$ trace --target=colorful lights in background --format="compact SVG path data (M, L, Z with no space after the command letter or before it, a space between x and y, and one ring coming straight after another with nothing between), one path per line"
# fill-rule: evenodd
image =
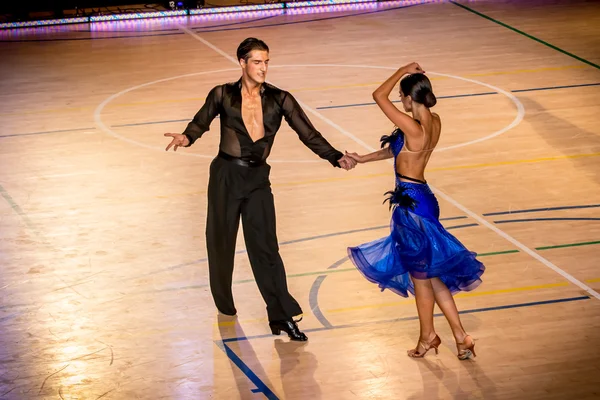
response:
M432 0L404 0L388 1L366 0L315 0L313 1L300 1L206 8L117 14L71 18L33 21L0 23L0 37L13 36L17 31L22 34L42 34L72 31L76 24L86 24L91 31L108 31L116 29L134 30L142 28L151 29L170 27L176 29L177 25L186 22L201 22L263 17L278 15L295 15L330 12L341 12L393 7L433 2ZM8 31L12 31L12 35L7 35Z

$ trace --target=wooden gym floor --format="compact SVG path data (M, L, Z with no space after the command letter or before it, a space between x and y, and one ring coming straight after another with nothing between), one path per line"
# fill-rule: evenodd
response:
M299 12L291 9L232 17L154 20L7 31L0 31L0 261L0 399L590 399L599 397L600 355L600 269L600 2L560 1L393 2ZM238 43L250 35L266 40L271 49L270 81L294 93L320 131L337 149L363 153L379 147L378 138L394 128L373 103L370 93L399 66L417 60L431 76L443 125L442 139L425 175L439 197L444 225L476 253L487 268L479 289L456 297L466 330L477 339L477 359L461 362L443 315L435 319L443 343L439 354L418 361L405 356L419 335L414 299L404 299L365 281L346 259L346 247L386 236L390 214L382 194L393 187L393 170L388 162L361 165L349 172L334 168L310 152L284 122L270 159L279 238L290 290L306 312L300 325L310 339L303 345L270 334L264 305L252 277L240 234L234 281L238 318L218 317L209 292L204 238L208 166L218 147L218 120L194 147L166 154L164 132L181 132L213 85L239 79L239 68L233 61Z

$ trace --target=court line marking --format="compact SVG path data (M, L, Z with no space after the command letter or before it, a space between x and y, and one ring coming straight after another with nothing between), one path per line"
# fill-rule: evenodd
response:
M213 341L218 348L222 350L239 369L247 376L250 381L256 385L256 389L250 389L254 393L262 393L266 395L272 392L248 366L228 345L230 343L240 342L273 337L270 333L258 335L231 337ZM524 303L516 303L491 307L462 310L459 314L485 313L493 311L498 311L510 309L536 307L536 306L574 302L591 299L586 296L577 296L579 297L562 298ZM409 316L386 320L367 321L350 324L337 325L330 328L311 328L303 330L308 333L351 328L358 328L366 326L383 324L387 323L392 324L399 322L413 321L419 318L416 316ZM235 321L221 324L223 327L236 325ZM444 316L437 312L433 317L438 318ZM14 316L8 316L3 318L9 319ZM160 330L153 333L159 334ZM242 324L239 320L236 324Z
M551 217L547 218L530 218L522 219L500 220L494 220L493 222L496 224L512 223L519 222L533 222L556 221L600 221L600 218L590 217Z
M600 83L594 83L568 85L532 88L511 90L512 93L521 93L539 91L543 91L554 90L600 86ZM317 110L342 109L356 107L375 106L376 102L369 102L367 103L355 103L316 107ZM480 93L470 93L453 95L437 96L437 100L444 99L449 99L464 98L484 96L497 95L497 92L482 92ZM401 103L401 100L395 100L391 103Z
M578 297L563 298L524 303L520 303L489 307L464 310L458 312L461 314L467 314L503 310L509 309L531 307L535 306L586 300L590 300L590 297L586 296L576 296ZM350 324L337 325L333 325L329 328L324 327L314 328L310 328L303 330L306 333L339 329L354 328L376 324L393 323L405 321L418 320L418 316L410 316L386 320L379 320L362 322ZM257 335L241 337L236 337L222 340L227 343L239 341L272 337L272 334L263 334L261 335ZM443 317L443 313L437 313L433 316L437 318Z
M228 346L226 340L220 340L214 342L240 370L256 387L256 389L250 390L254 393L262 393L267 399L272 400L278 400L278 398L272 390L254 373L232 349Z
M600 156L600 152L591 154L581 154L562 156L547 157L535 159L509 161L492 163L488 163L431 168L428 173L466 169L478 169L499 166L533 163L589 157L595 157ZM391 174L387 173L368 174L355 176L353 175L298 181L272 183L272 187L295 187L305 185L358 180L357 179L389 178ZM184 196L193 196L204 195L208 192L205 190L198 190L189 192L172 193L168 195L154 195L149 198L161 199L165 199ZM144 202L148 201L149 197L142 197L138 198L132 198L116 200L105 200L105 202L114 204L117 203L122 204L128 202Z
M495 212L485 213L481 215L487 216L491 216L508 215L520 213L544 212L553 211L567 210L574 209L578 209L599 208L600 204L589 204L587 205L582 205L562 206L554 207L536 208L530 209L512 210L499 212ZM600 153L597 154L600 155Z
M275 395L268 387L243 361L227 344L230 343L260 339L273 337L272 333L259 335L228 338L215 341L214 342L227 356L247 377L258 388L251 391L254 393L262 393L269 399L277 399ZM513 304L483 308L465 310L459 311L459 314L466 314L495 311L518 308L524 308L537 306L587 300L591 299L586 296L578 296L580 297L563 298L533 302ZM326 327L305 329L304 332L309 333L332 330L354 328L387 323L393 323L418 320L418 316L410 316L386 320L380 320L363 322ZM235 321L222 324L221 326L236 325ZM438 318L444 315L440 313L436 313L433 318Z
M517 93L537 91L555 90L569 88L576 88L600 86L600 83L590 83L586 84L582 84L532 88L511 90L512 93ZM166 100L115 104L113 107L129 107L143 105L183 102L196 101L201 101L205 98L192 98L188 99ZM183 118L185 119L165 120L121 124L111 125L111 128L141 126L174 123L189 122L190 118ZM88 128L82 128L35 132L15 134L0 135L0 138L44 134L71 132L86 130L94 130L95 126ZM368 103L362 103L315 107L315 110L340 109L364 106L372 106L377 104L373 102ZM483 93L469 93L436 97L439 99L449 99L473 97L479 96L496 95L496 92L487 92ZM393 101L393 103L399 103L399 101Z
M583 65L568 65L560 67L541 68L525 70L494 71L486 73L474 74L466 74L465 77L480 77L500 75L532 73L577 69L586 68L590 67ZM127 107L132 107L148 105L191 102L191 101L198 102L204 101L205 97L190 97L192 98L173 99L110 104L110 108ZM56 113L83 112L88 110L92 110L96 107L90 106L85 106L81 107L74 107L51 109L46 109L34 111L25 111L10 113L0 113L0 116L14 116ZM370 83L341 85L335 86L310 87L306 88L301 87L288 90L293 93L309 91L321 91L337 89L347 89L361 87L379 86L382 82L372 82ZM591 83L589 84L579 84L522 89L516 89L511 92L515 93L528 91L555 90L569 88L576 88L594 86L600 85L600 83ZM483 94L469 94L450 96L441 96L438 98L447 98L475 96ZM432 81L449 79L442 77L431 77ZM165 121L159 121L155 123L162 123ZM315 109L323 109L321 106ZM184 120L188 121L189 117Z
M527 246L498 228L479 215L471 211L440 190L432 187L438 194L442 198L482 225L488 228L513 245L555 272L582 289L598 300L600 300L600 294L592 288L557 266Z
M343 259L339 260L325 270L286 274L287 279L317 275L320 277L326 274L328 275L336 273L356 271L355 267L342 269L333 269L349 260L346 255ZM200 259L153 271L147 273L142 275L138 275L128 278L123 280L134 280L143 278L160 273L171 271L188 266L208 262L207 257ZM209 287L209 283L202 283L193 285L170 287L135 292L133 294L138 295L150 293L158 293L162 292L197 289ZM536 250L542 251L546 250L587 246L600 244L600 241L590 241L588 242L581 242L537 247ZM478 253L477 257L485 257L510 254L520 253L518 249L507 250L484 253ZM256 282L253 278L249 279L242 279L233 281L232 284L236 285ZM314 240L314 236L293 241L293 243ZM363 229L363 231L388 228L388 226L372 228ZM354 232L341 232L337 234L333 234L330 236L344 235L350 233L355 233ZM246 249L237 250L235 254L244 254ZM292 242L281 242L280 245L286 245ZM453 227L455 228L464 228L465 226ZM452 229L452 226L446 229ZM593 282L587 280L584 282ZM313 301L312 304L318 304Z
M509 293L527 290L543 289L558 286L567 286L570 282L560 282L556 283L512 288L506 288L488 291L484 291L462 292L454 296L455 298L468 297L474 297L500 293ZM318 286L316 281L314 282L309 293L309 302L313 314L322 325L327 327L332 326L331 322L326 318L320 308L318 298L318 293L323 281L327 275L321 275L316 279L320 279ZM407 304L414 303L414 297L398 302L349 307L342 309L336 309L332 312L343 312L362 309L384 307L394 305ZM551 246L538 247L536 250L547 250L566 247L582 246L600 244L600 241L596 242L585 242ZM336 271L354 271L358 272L355 267L339 270L335 269L350 259L346 256L332 264L327 270ZM511 250L477 254L478 258L482 257L507 254L519 253L519 250ZM530 222L528 221L516 220L515 222ZM592 281L585 281L592 283Z
M451 0L450 3L490 21L502 26L519 34L537 42L546 46L563 54L573 58L595 68L600 69L600 65L594 63L576 55L529 34L500 21L486 15L471 8Z

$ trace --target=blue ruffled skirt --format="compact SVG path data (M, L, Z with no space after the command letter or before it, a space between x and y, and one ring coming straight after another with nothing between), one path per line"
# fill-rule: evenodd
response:
M389 193L390 206L394 208L390 226L390 235L355 247L348 247L348 256L360 272L370 281L379 285L382 291L388 289L404 297L408 297L408 292L414 295L414 286L410 278L421 279L439 278L453 294L462 291L469 291L475 289L482 282L480 278L486 267L476 259L476 253L470 251L443 227L439 221L439 206L437 200L428 185L398 181L395 191Z

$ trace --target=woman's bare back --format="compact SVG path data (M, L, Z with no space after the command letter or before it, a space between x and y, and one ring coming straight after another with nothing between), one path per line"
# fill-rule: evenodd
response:
M396 159L396 169L399 174L424 181L424 172L433 151L438 144L441 132L441 118L435 113L430 113L431 117L423 121L416 121L421 125L422 137L411 136L405 135L404 145Z

